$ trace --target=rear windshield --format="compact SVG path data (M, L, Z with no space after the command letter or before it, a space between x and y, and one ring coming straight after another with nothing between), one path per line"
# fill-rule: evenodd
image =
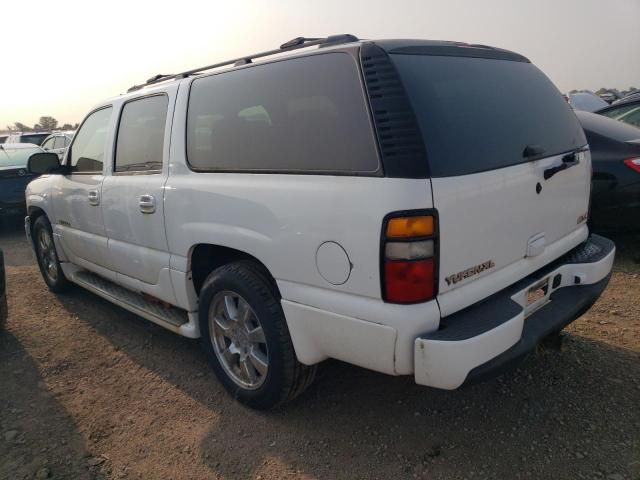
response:
M577 93L569 95L569 102L572 107L576 110L581 111L594 112L600 109L602 109L608 106L608 103L599 97L594 94L586 93Z
M50 135L47 133L43 134L28 134L26 135L24 134L20 136L20 143L30 143L38 145L39 145Z
M432 177L456 176L502 168L531 160L522 154L528 145L543 153L536 158L549 156L573 150L587 143L583 132L572 110L556 88L546 76L531 63L479 58L392 54L391 58L398 70L411 102L423 136Z

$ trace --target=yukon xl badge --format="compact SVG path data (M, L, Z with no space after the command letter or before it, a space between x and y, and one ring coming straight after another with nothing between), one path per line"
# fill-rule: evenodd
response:
M459 282L472 276L477 275L495 266L494 260L488 260L488 261L455 274L449 276L445 278L447 285L455 284Z

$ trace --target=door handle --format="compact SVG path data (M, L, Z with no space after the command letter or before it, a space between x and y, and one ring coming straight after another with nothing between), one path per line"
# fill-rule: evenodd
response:
M548 180L556 174L567 169L579 164L582 154L583 150L580 149L568 154L567 154L562 157L562 162L560 165L546 169L543 173L544 180Z
M145 214L150 214L154 213L156 209L156 205L155 198L151 195L146 194L139 197L139 207L141 212Z
M90 205L96 206L100 204L100 196L98 190L89 190L88 193L88 200Z

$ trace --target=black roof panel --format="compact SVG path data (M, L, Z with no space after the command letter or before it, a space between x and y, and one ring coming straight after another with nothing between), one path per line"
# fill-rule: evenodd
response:
M462 42L410 39L393 39L389 40L377 40L373 42L378 45L388 53L393 54L406 54L425 55L448 56L459 56L495 59L517 61L531 63L526 57L511 51L484 45L474 44L470 44Z

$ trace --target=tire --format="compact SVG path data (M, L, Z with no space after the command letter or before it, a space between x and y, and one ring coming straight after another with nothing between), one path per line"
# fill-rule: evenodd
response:
M4 292L0 294L0 331L1 331L5 328L8 316L8 307L6 295L6 292Z
M211 273L204 283L199 296L199 317L202 346L212 367L221 383L232 396L248 407L263 410L277 407L297 397L312 383L316 372L316 366L307 366L298 362L289 333L277 289L269 274L257 262L239 261L222 266Z
M70 287L70 283L66 278L62 270L55 247L51 225L46 216L40 216L34 223L32 231L35 253L42 276L49 289L55 293L61 293L65 291Z
M0 331L5 327L8 316L8 307L6 293L6 280L3 253L0 249Z

